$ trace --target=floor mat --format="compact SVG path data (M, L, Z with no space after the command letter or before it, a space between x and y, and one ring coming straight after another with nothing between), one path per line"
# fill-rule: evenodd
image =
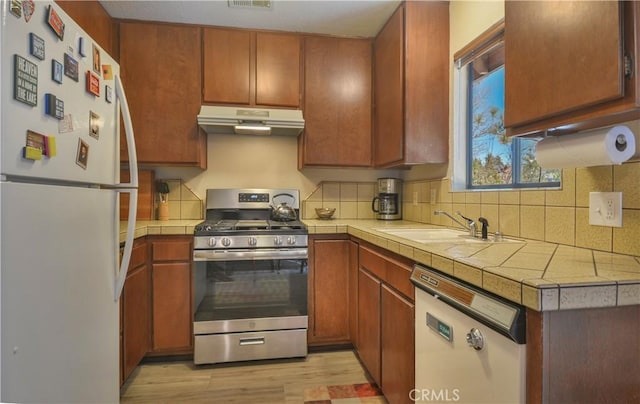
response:
M376 403L385 404L386 402L380 389L374 383L364 383L360 384L324 386L309 388L305 389L304 394L304 404L335 404Z

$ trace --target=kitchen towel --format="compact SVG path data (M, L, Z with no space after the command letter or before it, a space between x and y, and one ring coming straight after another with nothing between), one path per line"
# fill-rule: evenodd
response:
M569 135L555 136L549 136L539 141L536 146L536 159L540 166L546 169L577 167L583 167L618 164L628 160L635 155L635 136L628 126L619 125L602 129L587 131Z

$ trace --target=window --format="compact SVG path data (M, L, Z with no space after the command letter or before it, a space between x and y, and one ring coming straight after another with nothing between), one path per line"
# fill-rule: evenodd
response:
M453 175L454 189L491 189L556 187L560 185L561 170L546 170L541 168L535 160L535 144L540 139L528 138L507 137L503 122L504 102L504 45L503 40L504 24L500 23L492 28L471 44L455 55L454 90L454 160Z

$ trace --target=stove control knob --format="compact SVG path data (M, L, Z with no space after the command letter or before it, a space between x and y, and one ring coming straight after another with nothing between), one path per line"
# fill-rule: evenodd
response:
M248 238L248 242L249 246L256 246L257 244L257 238L252 236Z
M291 236L287 237L287 243L290 245L294 245L296 244L296 240L295 236Z
M277 245L282 245L282 238L280 236L276 236L275 238L274 236L274 244Z
M223 237L225 238L222 238L221 242L224 247L227 247L231 245L231 240L227 237Z
M216 239L213 237L211 237L210 239L209 237L208 244L210 247L214 247L216 244Z

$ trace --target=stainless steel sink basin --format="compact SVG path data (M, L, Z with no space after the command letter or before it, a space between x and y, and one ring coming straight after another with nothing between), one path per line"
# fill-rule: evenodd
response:
M486 240L471 237L468 233L469 232L450 229L440 228L429 229L427 228L397 228L393 229L381 228L376 228L375 230L394 236L420 243L481 243L494 242L492 239ZM521 242L517 240L503 239L499 242L506 243Z

